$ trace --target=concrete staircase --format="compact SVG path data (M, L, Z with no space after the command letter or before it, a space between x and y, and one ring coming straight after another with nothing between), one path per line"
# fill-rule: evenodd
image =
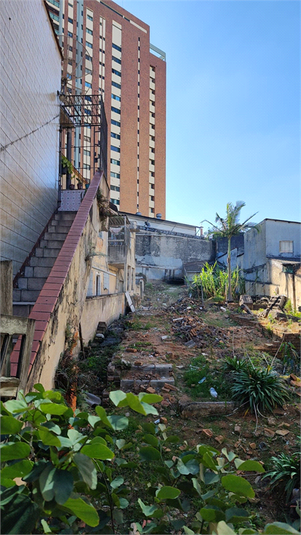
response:
M54 217L43 237L38 245L34 250L32 255L29 259L28 264L25 268L24 275L18 278L17 287L13 291L13 313L15 316L28 317L36 301L41 290L47 279L69 231L77 212L58 212Z

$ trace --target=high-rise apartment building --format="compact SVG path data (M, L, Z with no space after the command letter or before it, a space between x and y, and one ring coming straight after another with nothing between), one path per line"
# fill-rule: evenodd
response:
M93 95L101 95L104 102L108 128L108 178L111 190L111 200L120 210L132 213L140 212L142 215L154 217L159 213L165 218L165 170L166 148L166 70L165 53L150 43L150 30L149 26L110 0L105 2L98 0L47 0L55 27L63 46L65 59L63 73L66 82L65 91L74 94L84 94L87 102L91 101ZM95 154L91 140L91 131L88 124L81 129L76 128L73 137L72 157L76 168L80 170L85 178L89 179L95 168Z

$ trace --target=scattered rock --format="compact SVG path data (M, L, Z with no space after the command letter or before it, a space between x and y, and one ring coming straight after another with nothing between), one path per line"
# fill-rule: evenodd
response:
M285 436L289 434L291 432L288 430L276 430L276 434L281 436Z
M207 436L210 438L213 436L213 432L209 429L202 429L202 432Z
M272 430L268 428L264 428L264 436L271 438L273 438L275 436L275 432Z
M146 390L147 393L154 394L156 393L156 390L152 387L148 387Z
M178 318L176 318L172 320L174 323L182 321L184 318L182 317Z
M219 435L213 438L220 444L222 444L224 442L225 438L223 435Z
M268 425L272 425L270 426L276 425L276 419L273 417L269 417L267 420Z
M249 446L252 450L258 449L257 448L257 447L256 443L252 442L254 443L250 443Z

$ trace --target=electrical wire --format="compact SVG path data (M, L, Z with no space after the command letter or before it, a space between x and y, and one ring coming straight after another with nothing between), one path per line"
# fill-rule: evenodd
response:
M29 136L38 131L42 128L49 124L60 116L60 114L58 114L45 123L36 128L30 132L22 136L15 140L10 142L6 145L1 147L0 150L0 152L2 152L6 150L6 149L14 144L19 141Z

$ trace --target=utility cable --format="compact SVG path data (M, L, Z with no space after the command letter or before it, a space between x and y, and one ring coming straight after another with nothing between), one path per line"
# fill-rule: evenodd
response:
M10 142L6 145L1 147L0 150L0 152L2 152L6 150L9 147L19 141L29 136L38 131L42 128L49 124L60 116L60 114L58 114L45 123L36 128L30 132L22 136L15 140Z

